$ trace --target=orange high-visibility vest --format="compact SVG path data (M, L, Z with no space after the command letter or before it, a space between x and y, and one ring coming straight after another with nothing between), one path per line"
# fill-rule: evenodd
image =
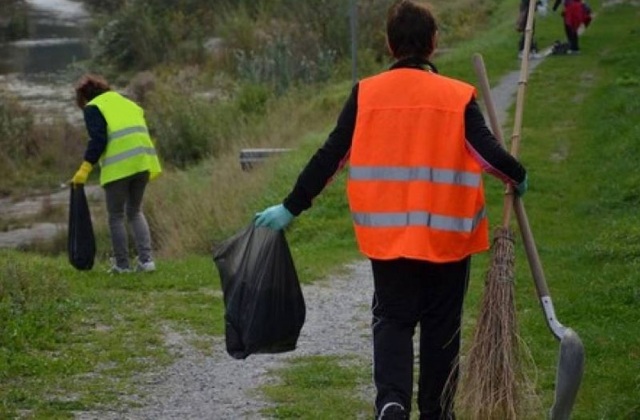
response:
M423 70L406 68L390 70L359 82L357 118L352 144L347 192L357 240L361 252L369 258L385 260L399 258L407 258L437 262L458 261L466 256L489 249L487 220L481 167L466 148L464 118L465 107L476 93L471 85Z

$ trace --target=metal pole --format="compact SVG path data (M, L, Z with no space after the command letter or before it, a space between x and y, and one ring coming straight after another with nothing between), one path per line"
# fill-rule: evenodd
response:
M349 13L350 21L351 45L352 71L352 80L353 84L357 83L358 78L357 73L357 0L350 0L350 9Z

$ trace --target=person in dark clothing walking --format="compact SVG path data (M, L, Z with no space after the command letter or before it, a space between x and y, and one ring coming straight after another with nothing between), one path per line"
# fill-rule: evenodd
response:
M487 171L515 188L517 195L527 190L527 174L523 166L504 150L487 127L471 85L439 74L430 59L436 47L437 23L428 8L414 1L402 0L394 3L388 11L386 29L389 50L396 61L387 71L362 80L354 86L329 137L304 167L291 191L283 202L255 214L255 225L275 229L284 229L303 211L311 207L312 201L345 163L349 160L348 199L359 249L370 260L373 274L374 292L372 303L373 367L376 390L375 415L377 419L409 419L412 404L414 355L413 338L416 328L420 327L419 375L417 404L421 419L454 419L453 401L456 388L463 301L467 288L471 255L488 250L488 223L485 206L482 172Z
M518 45L518 57L522 58L525 43L525 39L526 35L525 33L527 17L528 17L529 4L529 0L521 0L520 2L518 19L516 25L516 29L520 34ZM535 18L534 23L532 30L532 35L530 49L529 53L531 58L538 58L538 52L537 43L535 39ZM537 1L536 7L543 4L539 1Z

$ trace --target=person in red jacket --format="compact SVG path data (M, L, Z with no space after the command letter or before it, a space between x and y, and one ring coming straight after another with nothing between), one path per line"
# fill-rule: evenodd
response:
M472 85L439 74L430 59L436 48L437 24L429 9L419 1L401 0L394 2L387 14L387 45L395 61L390 69L362 80L354 86L333 130L324 144L312 157L300 174L292 190L282 203L271 206L255 215L255 225L277 230L285 228L295 217L308 208L340 168L349 160L348 200L359 250L370 260L373 274L372 324L373 346L373 378L376 386L375 415L377 419L410 419L414 382L414 335L419 325L419 371L417 403L421 419L455 419L453 404L456 388L463 300L468 286L471 255L489 250L488 227L482 172L488 172L515 188L516 194L523 194L527 188L526 169L505 150L487 127Z
M580 0L564 0L564 9L562 13L565 31L569 47L567 54L576 54L580 52L579 43L579 29L582 25L587 26L591 23L591 17L590 8ZM556 0L552 9L556 11L562 0Z

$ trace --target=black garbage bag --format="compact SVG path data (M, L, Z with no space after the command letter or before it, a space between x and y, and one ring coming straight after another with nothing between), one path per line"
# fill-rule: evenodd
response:
M225 331L226 349L229 355L237 359L243 359L253 353L280 353L294 350L301 330L305 320L306 310L304 299L290 250L283 232L261 227L256 227L251 224L215 248L213 258L220 275L225 307Z
M68 254L69 260L72 266L79 270L89 270L93 267L96 251L95 238L88 204L83 184L72 184L71 187L69 211L68 236Z

